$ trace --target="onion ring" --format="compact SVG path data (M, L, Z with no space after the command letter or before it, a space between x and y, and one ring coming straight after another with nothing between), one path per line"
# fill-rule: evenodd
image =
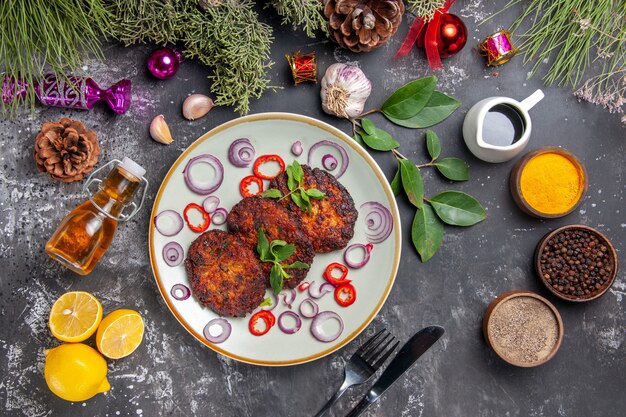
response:
M191 293L190 289L186 286L182 284L175 284L171 289L170 293L174 299L178 300L179 301L183 301L189 298L191 294Z
M205 198L206 199L202 202L202 206L205 211L210 214L214 213L215 211L218 207L220 203L220 201L219 197L215 196L209 196Z
M228 157L230 162L235 166L241 168L247 167L251 164L254 159L255 155L255 149L247 138L241 138L232 142L229 148L228 153Z
M309 149L308 158L307 162L309 166L313 167L313 158L316 150L323 146L330 146L336 149L340 153L341 157L341 163L339 166L337 174L334 175L336 179L339 179L345 172L349 164L349 159L348 155L346 151L343 147L336 143L328 140L323 140L316 143Z
M299 156L303 153L303 147L301 141L298 141L294 142L291 148L292 155Z
M322 161L322 166L328 171L332 171L336 169L338 164L338 162L335 156L331 154L327 154L323 156Z
M168 266L173 267L179 265L183 261L184 257L184 251L182 247L178 242L173 241L168 243L163 247L162 254L164 260Z
M175 235L179 233L182 229L184 225L183 219L181 215L177 212L173 210L164 210L155 216L154 221L155 228L164 236L170 237Z
M296 290L294 289L290 289L288 294L285 294L283 297L283 301L285 305L289 306L294 302L297 295Z
M364 216L363 216L366 226L366 237L369 242L375 244L381 243L387 239L391 233L393 228L393 217L390 211L386 207L379 203L374 201L370 201L361 205L359 209L364 210Z
M226 223L228 215L228 211L225 209L220 207L215 210L212 215L211 220L214 225L221 225L225 223Z
M210 154L201 154L189 160L183 171L184 180L188 188L195 193L202 195L207 195L217 190L222 184L224 176L224 167L218 158ZM191 172L192 167L200 163L206 163L215 169L215 177L206 184L199 183L197 179L192 177Z
M306 298L301 302L299 307L299 311L302 316L306 318L311 318L315 317L318 313L319 311L319 307L317 303L312 299L310 298ZM311 313L307 313L304 309L305 304L307 304L311 306Z
M223 318L215 318L207 323L203 330L203 334L206 339L210 342L217 344L221 343L228 339L230 335L232 330L232 326L228 321ZM211 335L210 328L215 325L221 326L222 331L219 335L215 336Z
M327 343L336 340L341 334L343 332L344 326L343 320L341 318L337 313L330 311L326 311L318 314L313 318L310 329L311 333L316 340ZM324 334L322 330L322 326L326 321L331 319L335 319L339 324L339 330L334 334L328 335Z
M373 246L370 242L366 245L358 243L356 243L347 247L344 252L344 261L349 268L357 269L361 268L367 264L370 260L370 256ZM355 250L363 249L363 255L362 259L358 261L354 261L350 259L350 253L354 251Z
M334 286L327 282L325 282L318 286L318 284L316 281L312 281L308 288L308 292L309 296L315 299L319 299L320 298L327 293L334 291Z
M277 323L280 330L287 334L293 334L300 330L302 323L302 321L298 315L298 314L292 311L286 311L281 313L277 320ZM282 322L285 316L293 317L296 322L294 327L289 328L285 326Z

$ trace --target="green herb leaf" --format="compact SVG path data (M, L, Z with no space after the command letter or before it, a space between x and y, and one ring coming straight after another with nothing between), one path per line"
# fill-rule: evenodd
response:
M295 245L291 244L286 244L288 245L281 246L271 249L273 255L275 256L276 262L282 262L289 258L294 253L296 249Z
M310 265L299 261L296 261L292 263L293 264L283 266L283 269L309 269L310 267Z
M404 120L409 119L416 115L426 106L432 95L436 85L437 79L433 75L415 80L405 85L394 92L384 103L381 108L383 114L389 118Z
M274 293L277 295L282 291L283 287L283 271L280 265L274 264L270 271L270 285Z
M397 125L409 128L426 128L437 124L441 122L451 115L461 104L459 101L438 91L434 91L429 101L423 109L418 113L410 118L404 119L387 115L387 118L393 123Z
M261 194L262 197L273 198L280 198L282 197L282 193L280 190L272 188L265 191Z
M439 139L436 133L429 129L426 133L427 150L433 161L439 157L441 150L441 144Z
M364 143L359 133L355 133L353 137L354 140L362 146L364 145Z
M458 191L446 191L435 196L430 199L430 203L438 216L447 224L459 226L471 226L485 219L487 214L484 209L476 199L469 195Z
M286 169L287 175L287 184L289 191L294 191L297 187L296 181L294 177L294 173L292 165L288 165Z
M382 151L389 151L398 147L399 147L399 143L393 139L391 135L385 131L376 127L374 130L374 134L369 135L367 134L361 133L361 137L367 146L375 150Z
M293 174L294 179L301 185L304 178L304 172L301 166L297 160L294 160L292 164Z
M300 209L304 211L308 211L308 207L304 201L302 199L299 194L294 193L290 195L290 196L292 200Z
M272 305L272 301L270 297L265 297L263 301L258 307L263 307L270 306Z
M306 194L310 197L316 199L322 199L325 197L325 193L315 188L311 188L311 189L306 190Z
M458 158L451 157L442 159L435 163L435 165L441 174L447 178L454 181L467 181L469 178L469 167L466 162Z
M374 135L375 133L376 127L374 123L370 120L366 118L362 118L364 119L361 119L361 125L364 131L369 135Z
M310 206L310 200L308 195L306 191L307 190L305 190L301 188L300 191L300 196L302 199L307 205L308 206Z
M259 255L261 261L266 261L270 259L268 259L269 249L269 243L265 234L260 227L257 232L257 251Z
M401 179L401 173L400 166L399 166L394 177L390 183L391 188L394 195L394 196L398 196L401 192L401 186L402 188Z
M413 163L412 161L405 159L399 159L402 185L409 200L413 205L419 208L423 207L424 186L420 171Z
M427 262L438 250L443 240L444 230L443 224L435 214L432 208L427 205L423 205L421 209L418 209L415 215L411 232L412 241L421 258L421 262Z

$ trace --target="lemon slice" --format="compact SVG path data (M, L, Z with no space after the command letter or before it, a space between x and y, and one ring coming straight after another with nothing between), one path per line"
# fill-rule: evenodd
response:
M49 326L53 335L60 340L67 342L80 342L85 340L95 333L102 319L103 314L100 302L91 294L83 291L68 292L64 294L56 300L51 309L49 319Z
M103 319L98 329L96 336L96 344L99 351L105 356L111 359L117 359L125 357L133 353L142 342L144 331L144 323L140 314L136 311L125 309L120 309L112 312Z

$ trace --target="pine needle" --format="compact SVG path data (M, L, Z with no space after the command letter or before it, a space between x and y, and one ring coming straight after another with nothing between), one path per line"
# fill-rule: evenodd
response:
M266 8L271 5L283 19L283 24L291 24L295 31L298 27L304 30L308 37L315 38L315 32L321 30L325 33L328 33L328 25L323 15L323 2L319 0L270 0L266 6Z

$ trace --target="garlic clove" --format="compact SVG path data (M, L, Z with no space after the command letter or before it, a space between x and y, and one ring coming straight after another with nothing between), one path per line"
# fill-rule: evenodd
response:
M185 100L182 107L182 112L184 117L189 120L195 120L200 118L204 116L213 108L214 104L213 100L209 97L202 94L193 94L188 97Z
M173 141L170 130L165 120L163 115L157 115L152 121L150 125L150 136L156 141L163 144L168 145L172 143Z

